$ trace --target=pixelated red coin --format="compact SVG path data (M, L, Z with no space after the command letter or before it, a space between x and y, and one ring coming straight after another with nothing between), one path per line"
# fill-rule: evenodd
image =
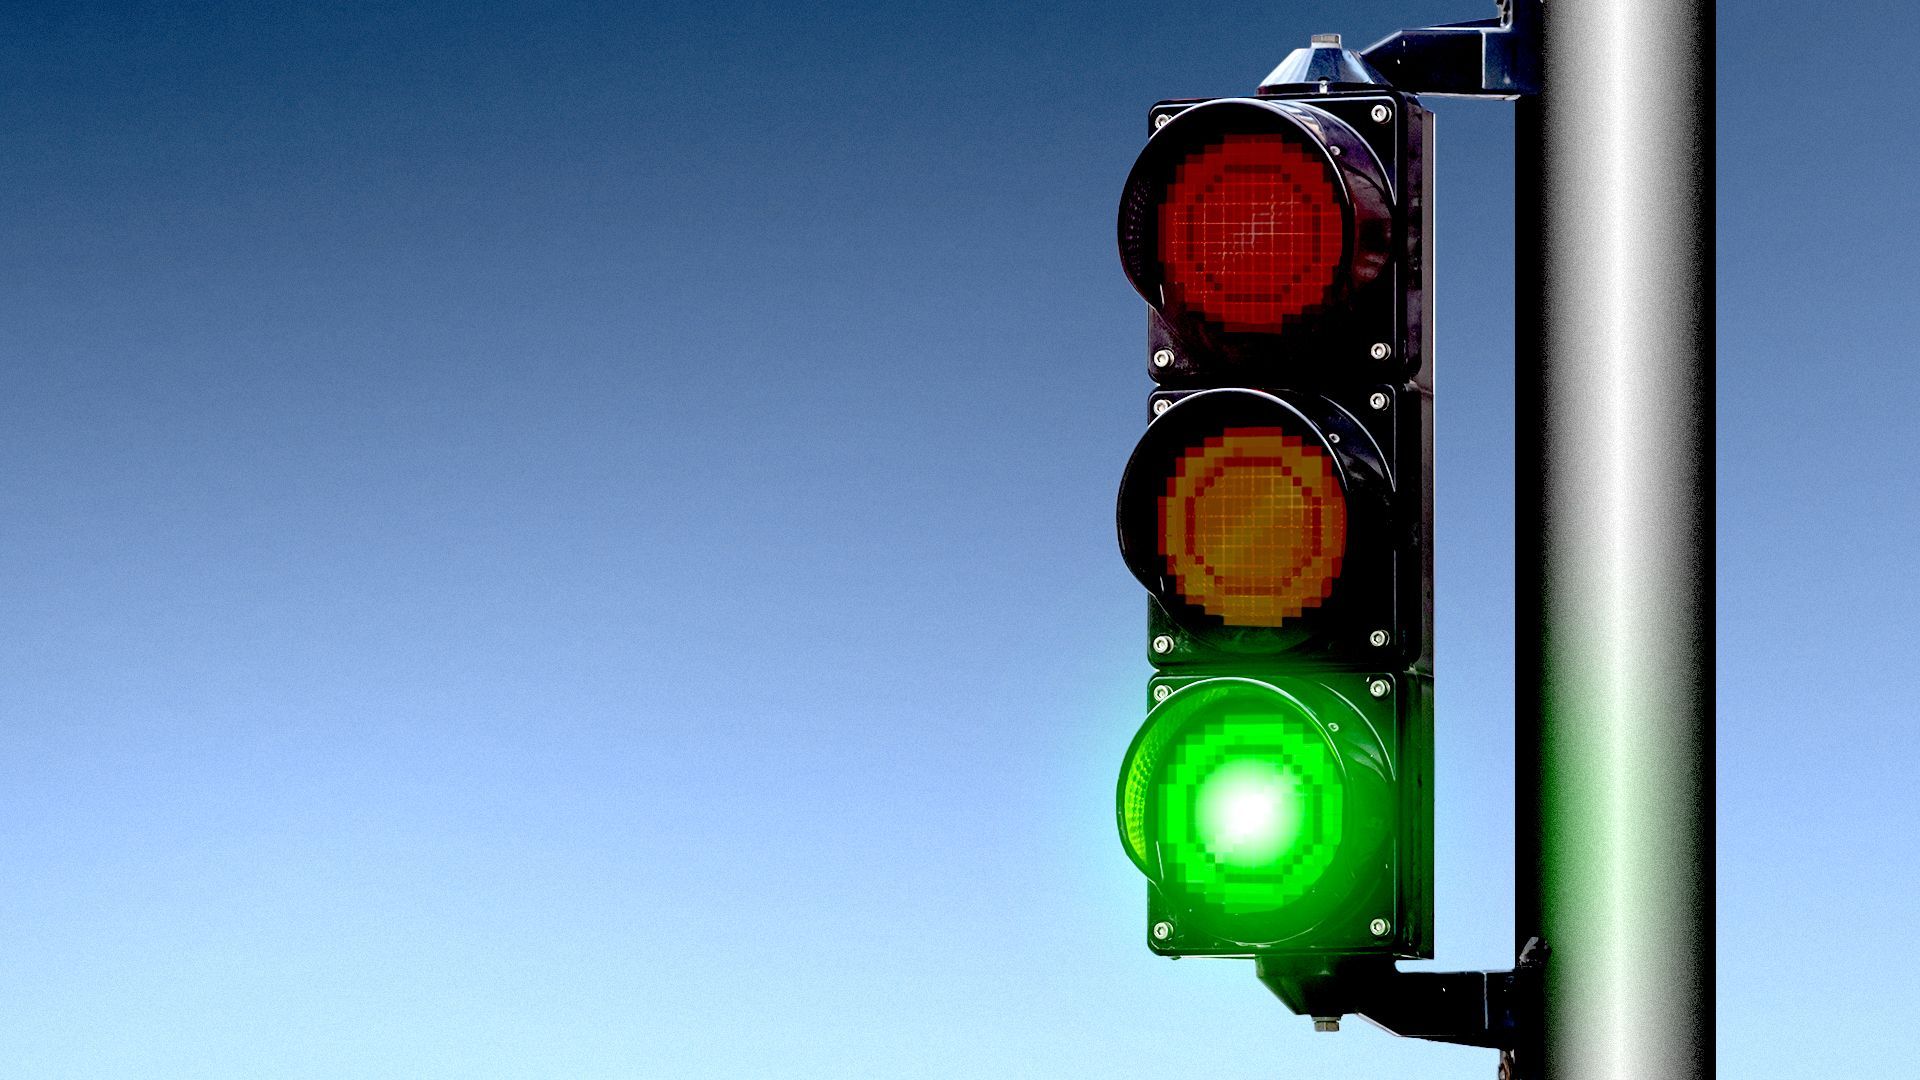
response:
M1158 237L1164 301L1169 307L1196 313L1227 331L1275 333L1327 303L1342 259L1346 225L1331 166L1313 149L1277 133L1227 134L1189 149L1175 166L1160 203Z

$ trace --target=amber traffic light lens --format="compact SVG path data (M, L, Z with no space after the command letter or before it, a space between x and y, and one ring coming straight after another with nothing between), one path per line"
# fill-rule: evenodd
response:
M1277 133L1229 134L1189 149L1175 166L1159 209L1159 247L1165 303L1171 308L1193 312L1231 332L1278 333L1291 322L1322 307L1329 298L1341 263L1345 229L1340 196L1323 155Z
M1321 605L1332 593L1346 549L1347 505L1334 464L1325 451L1302 436L1276 427L1235 427L1190 446L1175 460L1158 505L1160 551L1177 597L1233 626L1275 627Z
M1354 602L1377 603L1380 581L1376 543L1382 534L1371 445L1326 398L1223 387L1185 395L1163 410L1144 433L1123 475L1116 507L1120 547L1129 567L1158 600L1160 611L1194 635L1193 642L1234 652L1283 652L1349 629L1333 618ZM1362 593L1354 593L1352 566L1375 570L1361 575Z

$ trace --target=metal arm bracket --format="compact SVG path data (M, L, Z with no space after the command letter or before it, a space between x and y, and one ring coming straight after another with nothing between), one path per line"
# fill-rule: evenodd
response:
M1397 31L1361 52L1365 60L1387 77L1396 88L1416 93L1450 96L1513 98L1540 92L1542 0L1500 0L1497 18Z
M1319 1030L1336 1030L1339 1016L1350 1013L1361 1015L1391 1033L1405 1037L1506 1050L1519 1046L1526 1035L1539 1031L1542 985L1548 949L1537 937L1526 944L1513 971L1435 972L1400 972L1390 960L1306 960L1288 957L1261 957L1257 962L1258 977L1294 1012L1313 1017Z

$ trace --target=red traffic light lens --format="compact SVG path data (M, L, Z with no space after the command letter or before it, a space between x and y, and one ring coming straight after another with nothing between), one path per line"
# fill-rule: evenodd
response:
M1398 340L1391 265L1396 245L1391 186L1376 148L1331 110L1289 100L1221 99L1188 107L1161 126L1141 152L1122 191L1117 230L1121 261L1131 284L1154 309L1170 338L1176 363L1154 367L1155 380L1172 384L1212 381L1243 365L1271 383L1301 385L1392 375L1407 351L1396 345L1380 356L1370 346Z
M1231 332L1277 333L1298 317L1326 304L1340 266L1345 238L1341 198L1325 156L1276 133L1230 133L1188 149L1175 167L1160 204L1158 237L1164 301L1171 308L1191 311Z
M1158 506L1160 552L1176 598L1233 626L1276 627L1322 604L1331 594L1346 550L1347 505L1335 465L1323 447L1278 427L1232 427L1188 447L1175 459Z

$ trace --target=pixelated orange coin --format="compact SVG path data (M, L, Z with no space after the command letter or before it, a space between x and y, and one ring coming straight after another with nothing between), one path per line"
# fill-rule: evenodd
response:
M1276 427L1231 428L1188 449L1177 459L1159 506L1161 552L1180 598L1234 626L1276 627L1323 603L1332 593L1345 551L1347 516L1345 497L1332 461L1321 446Z

